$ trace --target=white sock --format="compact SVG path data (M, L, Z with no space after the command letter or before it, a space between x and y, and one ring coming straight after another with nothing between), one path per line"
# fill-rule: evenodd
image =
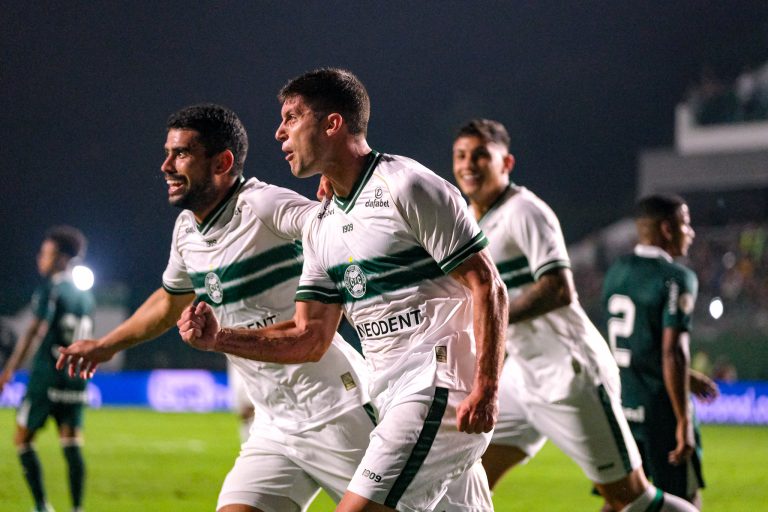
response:
M698 509L690 503L683 499L663 492L650 484L641 495L634 501L624 508L621 512L698 512Z

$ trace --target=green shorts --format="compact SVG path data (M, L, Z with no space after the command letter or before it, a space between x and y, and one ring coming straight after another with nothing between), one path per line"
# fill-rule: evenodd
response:
M43 427L48 417L53 417L58 426L65 425L78 429L82 428L83 420L83 412L87 398L86 390L68 389L63 389L52 387L33 389L30 386L17 412L17 424L33 432Z

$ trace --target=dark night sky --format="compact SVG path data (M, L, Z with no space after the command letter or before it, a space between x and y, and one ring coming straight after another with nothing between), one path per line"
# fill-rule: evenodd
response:
M635 166L639 148L669 146L673 143L673 109L706 61L732 71L768 48L768 1L711 2L698 0L627 2L434 2L217 2L206 8L197 2L18 2L0 0L0 73L2 184L0 199L5 276L0 312L8 313L24 305L34 285L34 255L46 226L67 222L81 227L91 240L88 262L101 280L130 282L134 304L158 286L167 260L171 230L177 212L169 206L159 170L167 116L180 107L205 100L225 104L239 113L251 137L246 173L311 196L315 183L292 178L273 135L280 115L275 93L287 79L319 66L347 67L360 76L373 98L369 140L374 149L411 156L448 178L453 131L466 119L477 116L497 118L509 127L518 164L513 178L541 195L558 212L569 242L611 222L628 211L635 196Z

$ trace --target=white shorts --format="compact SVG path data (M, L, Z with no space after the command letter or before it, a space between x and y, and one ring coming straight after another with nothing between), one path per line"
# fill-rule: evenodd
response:
M253 405L247 394L245 383L238 370L232 363L227 360L227 380L231 403L231 407L233 411L239 414L253 409Z
M554 402L547 402L537 397L535 393L528 393L518 387L518 403L525 412L527 420L535 430L548 438L579 466L592 482L603 484L620 480L642 464L640 454L622 410L618 372L605 372L599 379L594 376L594 372L574 363L568 396Z
M348 490L368 499L403 512L423 512L433 510L445 493L450 484L478 462L488 445L491 434L466 434L456 429L456 406L466 397L467 393L433 387L420 393L402 397L394 397L371 435L371 442L354 476L349 483ZM453 489L452 493L460 502L468 496L480 494L478 508L464 508L463 510L493 510L483 507L491 503L487 480L480 482L476 478L485 478L484 472L473 471L458 485L473 486L472 489Z
M446 493L435 508L435 512L493 512L494 509L486 473L481 461L479 459L473 466L466 471L457 479L450 483Z
M334 501L338 502L344 494L350 479L359 465L369 441L369 436L374 427L373 415L360 406L321 426L291 435L286 435L273 428L256 424L252 427L249 439L241 446L241 451L232 469L225 478L218 500L217 509L230 504L243 504L255 507L267 512L296 512L305 510L320 489L324 489Z
M513 377L516 370L510 357L503 366L499 387L499 415L491 441L492 445L514 446L523 451L528 456L522 463L526 462L537 454L545 444L546 438L529 422L525 409L518 399L518 392Z

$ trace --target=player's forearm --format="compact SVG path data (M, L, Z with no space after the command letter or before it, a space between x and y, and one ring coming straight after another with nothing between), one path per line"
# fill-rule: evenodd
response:
M678 423L683 421L687 422L689 417L688 412L689 383L688 368L688 359L685 352L681 346L677 345L663 350L662 357L662 367L664 383L675 415L677 419Z
M174 326L182 310L193 301L193 294L181 296L173 296L161 289L155 292L125 321L109 333L102 337L99 341L99 346L118 352L132 347L160 336Z
M220 329L216 335L213 350L253 360L283 364L295 364L319 361L330 344L330 340L323 339L317 329L313 329L311 325L301 328L296 325L295 321L291 320L273 325L262 329Z
M41 321L36 319L27 329L15 346L13 351L6 364L3 373L9 376L13 374L23 363L27 357L31 347L38 344L44 334L45 329Z
M477 369L475 379L475 386L495 394L497 390L503 363L504 351L504 340L507 323L508 299L505 284L499 279L489 279L486 286L473 288L473 318L477 357Z
M509 322L514 323L538 317L571 303L575 294L570 273L567 269L560 269L556 272L545 274L529 288L509 301Z

